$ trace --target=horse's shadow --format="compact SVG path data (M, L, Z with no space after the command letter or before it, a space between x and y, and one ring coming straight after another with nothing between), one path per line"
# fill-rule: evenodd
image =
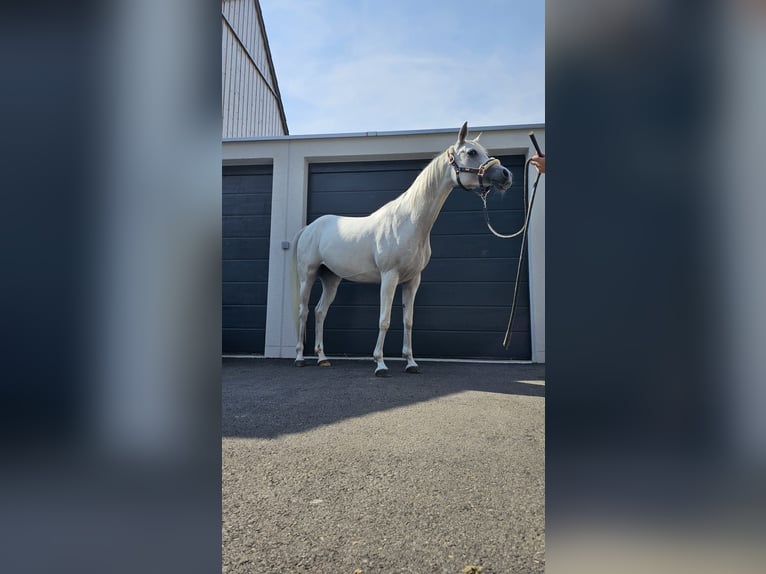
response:
M311 366L300 368L294 367L291 360L269 359L225 359L222 368L222 437L269 438L301 432L347 419L427 401L467 391L544 397L544 364L493 364L421 362L422 374L412 375L402 372L403 362L391 361L392 376L384 379L374 377L368 361L338 361L330 368Z

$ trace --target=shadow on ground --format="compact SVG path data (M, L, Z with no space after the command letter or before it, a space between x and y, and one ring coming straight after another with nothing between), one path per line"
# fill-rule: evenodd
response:
M301 368L294 367L291 359L252 359L226 358L222 366L222 433L224 437L271 438L286 434L298 433L345 419L396 408L468 391L510 394L537 397L544 397L544 364L502 364L421 362L421 375L411 375L403 372L404 362L390 361L392 376L388 378L374 377L373 361L337 360L327 369L314 364Z

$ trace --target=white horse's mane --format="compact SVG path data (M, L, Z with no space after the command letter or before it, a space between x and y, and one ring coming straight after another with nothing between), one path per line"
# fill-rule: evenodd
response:
M408 189L394 201L406 208L413 213L421 213L426 204L433 199L428 197L427 191L433 192L438 188L441 181L445 174L445 167L447 159L447 149L440 153L421 171ZM482 145L478 143L478 137L471 141L475 146L486 153L486 151Z
M394 201L408 211L414 213L420 213L431 198L426 192L436 190L445 174L444 166L446 161L446 150L435 157L418 175L409 188Z

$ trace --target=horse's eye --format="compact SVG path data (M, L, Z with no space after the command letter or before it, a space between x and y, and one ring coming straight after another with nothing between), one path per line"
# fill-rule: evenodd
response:
M478 152L474 149L469 149L467 152L468 155L471 156L475 156L477 153Z

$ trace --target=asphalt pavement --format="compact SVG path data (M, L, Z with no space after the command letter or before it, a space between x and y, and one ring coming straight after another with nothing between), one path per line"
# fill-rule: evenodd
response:
M463 573L502 574L544 573L544 365L420 362L422 374L405 374L403 361L387 361L392 377L375 378L373 361L335 360L332 367L294 367L290 360L224 358L222 392L223 573Z

